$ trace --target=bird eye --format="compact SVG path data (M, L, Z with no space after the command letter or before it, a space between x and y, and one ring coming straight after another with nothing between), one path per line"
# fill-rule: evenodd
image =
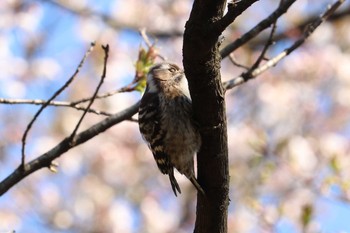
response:
M172 67L168 69L171 73L173 73L177 70L173 67Z

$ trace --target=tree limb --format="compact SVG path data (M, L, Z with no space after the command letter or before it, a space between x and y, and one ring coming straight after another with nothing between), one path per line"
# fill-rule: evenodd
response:
M88 105L86 109L79 120L77 124L70 137L73 142L75 140L75 136L84 118L94 101L97 95L99 90L103 83L106 76L107 65L107 61L109 56L109 46L108 44L105 46L102 45L102 49L103 49L105 54L103 67L103 71L101 76L100 81L97 86L93 95L90 100Z
M221 59L219 52L219 35L218 30L209 30L215 27L223 16L226 0L195 0L192 9L189 20L187 22L185 28L183 48L183 60L185 72L189 83L189 87L192 99L194 117L199 126L202 140L202 145L197 157L198 181L205 191L206 195L197 194L197 216L194 233L227 233L227 218L229 182L228 161L227 134L227 126L224 93L221 81L220 67Z
M227 90L244 83L256 77L265 71L274 66L281 60L287 56L304 43L311 34L315 31L318 26L334 13L336 9L340 7L340 5L346 0L339 0L332 4L328 6L327 10L323 13L316 19L307 26L301 38L293 43L292 45L276 56L274 58L270 59L264 64L258 67L252 66L252 68L247 71L243 73L239 76L231 80L224 82L223 86Z
M85 61L88 56L92 51L95 45L94 43L91 43L91 45L80 62L77 68L72 76L65 82L63 86L58 89L49 99L46 103L42 105L28 125L23 135L22 140L21 159L21 166L24 170L25 160L25 153L26 139L29 132L34 123L41 113L49 104L52 100L53 100L69 86L75 78L80 71Z
M296 26L291 27L287 29L282 32L278 33L274 36L275 40L281 40L283 39L297 37L304 32L307 26L308 25L314 21L320 16L318 15L311 15L313 16L309 16L302 21L301 23ZM345 8L347 9L340 10L329 17L328 16L327 21L331 22L335 22L342 19L347 16L350 16L350 8ZM261 45L262 44L266 41L266 37L260 37L262 38L257 38L252 41L249 45L250 47L254 48Z
M138 31L142 25L131 24L118 22L117 20L107 14L100 12L98 12L86 7L81 9L75 8L61 1L49 0L40 0L40 1L49 3L68 12L76 15L91 16L96 16L101 19L104 23L110 27L116 29L114 30L129 29L134 31ZM161 39L166 39L176 37L183 37L183 31L176 29L165 30L159 29L154 29L152 30L148 29L148 33L154 37ZM338 20L350 14L350 9L346 9L333 15L328 19L331 21ZM303 30L304 26L308 24L318 16L313 15L306 19L298 26L299 30ZM293 29L289 29L276 35L276 39L280 39L284 38L288 31L296 29L294 27ZM255 45L259 45L263 44L266 40L266 38L262 38L264 39L260 39L253 43ZM240 4L245 3L245 0L235 0Z
M221 33L241 14L253 4L260 0L247 0L243 1L239 0L233 0L228 3L228 10L226 14L218 21L214 23L214 30L218 30L219 33Z
M54 147L45 153L41 155L35 159L27 163L22 167L21 165L16 169L6 178L0 183L0 196L6 192L12 187L25 178L25 177L38 170L46 167L51 168L53 160L59 157L70 149L79 145L91 139L113 126L125 120L131 119L132 116L137 113L140 102L137 103L126 109L120 112L109 117L76 135L74 141L72 142L69 137L67 137Z
M283 52L252 71L249 75L243 75L222 84L220 80L220 65L219 46L217 34L213 34L202 37L208 32L205 28L207 22L215 22L222 17L224 1L196 0L189 20L186 26L184 42L184 61L185 71L189 81L195 115L196 119L199 123L203 141L203 146L198 156L198 179L208 193L206 197L199 195L197 209L198 215L195 232L227 232L226 224L228 197L227 139L224 94L224 89L229 89L249 80L249 78L255 77L274 65L283 58L299 47L323 21L327 19L345 0L338 0L310 25L301 38ZM73 142L68 136L53 148L26 164L23 155L21 165L0 183L0 196L6 192L25 177L38 170L45 167L52 168L54 160L70 149L79 145L91 139L114 125L129 119L138 112L139 102L130 107L109 117L76 135ZM34 104L43 104L42 109L58 101L52 101L59 93L60 89L48 101ZM196 14L202 9L207 9L205 13ZM283 4L295 2L290 0L285 0ZM79 66L72 79L79 71ZM218 197L219 202L212 201ZM85 107L85 111L92 110Z
M269 27L271 25L282 15L287 12L287 11L290 7L297 0L284 0L275 11L266 18L259 23L253 28L239 38L237 39L233 42L225 46L220 52L222 58L224 58L241 46L256 36L262 31Z

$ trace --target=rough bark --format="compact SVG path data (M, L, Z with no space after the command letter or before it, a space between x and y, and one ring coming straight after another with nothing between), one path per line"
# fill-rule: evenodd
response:
M220 75L220 67L221 57L219 51L219 37L221 33L217 30L213 30L213 25L221 19L223 15L223 11L226 1L222 0L210 1L212 0L203 1L194 1L194 3L190 17L186 25L184 36L183 55L183 61L186 75L189 82L190 92L192 97L194 112L194 116L199 125L203 144L198 156L198 179L206 193L206 197L198 193L197 214L195 228L194 232L199 233L222 233L227 232L227 212L229 200L228 196L229 186L227 134L224 92Z

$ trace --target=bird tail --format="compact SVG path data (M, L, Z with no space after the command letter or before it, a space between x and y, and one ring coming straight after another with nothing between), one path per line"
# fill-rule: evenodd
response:
M189 179L191 182L195 187L198 191L199 192L203 194L204 196L205 194L205 193L203 189L200 185L197 180L194 176L193 174L190 178L189 176Z
M175 196L177 196L177 192L181 194L181 190L174 175L174 171L172 168L171 171L169 173L169 177L173 192L174 192Z

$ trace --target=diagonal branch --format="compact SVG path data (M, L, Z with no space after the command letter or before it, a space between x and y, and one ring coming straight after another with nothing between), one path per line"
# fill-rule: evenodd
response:
M27 163L23 166L20 166L15 170L6 178L0 182L0 196L7 192L9 189L25 178L25 177L42 168L51 167L53 160L57 158L66 152L70 149L79 145L93 138L99 134L105 131L109 128L125 120L131 119L131 117L137 113L140 102L137 103L126 109L120 112L109 117L76 135L73 143L69 138L71 137L67 137L51 149L37 158Z
M64 85L53 94L45 104L41 106L41 107L30 122L27 127L24 133L22 138L21 161L21 166L24 170L25 160L25 153L26 139L29 132L34 123L44 109L48 106L50 102L54 99L68 87L72 82L80 71L85 61L88 56L92 51L95 45L94 43L91 43L90 47L82 59L73 75L68 79Z
M12 187L27 176L39 169L52 166L54 160L70 149L79 145L91 139L114 125L126 120L132 119L132 116L138 112L139 102L124 110L107 118L87 129L75 135L75 140L71 141L71 137L67 137L51 149L30 162L26 163L24 153L26 136L34 122L44 108L52 104L52 100L70 84L68 80L64 86L51 97L48 101L44 102L42 107L28 126L22 141L22 164L0 183L0 196L6 192ZM256 68L248 74L244 73L239 77L224 83L223 85L226 90L245 82L255 77L276 64L282 59L288 55L304 43L304 42L322 22L328 18L345 0L338 0L308 27L301 38L295 42L292 46L286 49L281 53L264 64ZM202 133L209 137L213 131L216 135L218 130L225 130L225 119L220 119L221 121L214 121L215 114L209 115L210 125L205 125L202 129ZM220 73L214 73L210 66L205 75L197 77L202 77L212 75L215 79L215 84L220 92L218 98L214 100L220 102L219 110L224 112L224 99L221 92ZM214 215L213 219L218 222L223 230L226 230L226 224L225 219ZM218 194L226 197L227 187L216 187L216 182L211 188L215 191L217 190L226 192L218 192ZM198 86L192 85L192 93L200 95L200 90L208 87L202 86ZM72 81L79 71L84 61L90 50L85 55L83 59L80 63L76 71L70 79ZM223 208L223 211L227 211L228 198L224 198L222 204L216 208ZM218 68L218 56L210 57L213 67ZM218 52L216 42L209 41L211 51ZM200 46L204 45L200 43L189 43L191 38L187 38L189 45ZM207 179L205 170L201 170L202 179ZM222 153L215 155L222 155L227 154L227 150L222 147ZM196 56L210 56L213 54L200 54L196 53ZM228 176L227 169L218 170ZM289 0L284 0L284 6L287 2L291 4L295 1ZM189 23L187 30L192 30L191 26L197 26ZM201 199L201 203L208 204L208 200ZM225 134L221 134L223 138L220 138L221 141L225 141ZM253 37L259 33L263 29L258 27L258 31ZM268 22L266 28L272 24L273 20ZM215 178L223 174L215 173ZM190 63L192 60L187 58L186 62ZM204 215L202 221L208 220ZM198 41L203 39L199 34ZM253 34L246 35L248 39ZM195 78L195 73L189 73ZM240 43L245 44L249 39ZM200 96L193 96L198 100ZM215 137L212 137L213 140L219 140ZM206 151L204 150L200 153L204 154ZM211 123L220 122L216 125ZM192 82L200 81L194 79ZM186 47L187 50L193 47ZM198 5L201 1L196 1ZM204 148L212 150L214 148ZM220 12L214 14L220 15ZM203 50L194 50L198 52ZM195 88L199 89L197 93ZM85 111L90 110L87 107ZM206 91L203 96L207 95ZM199 65L203 63L195 63ZM218 156L214 158L218 160ZM197 207L202 209L202 206ZM189 68L187 72L191 71ZM212 111L215 113L219 111ZM203 57L206 59L209 57ZM201 69L196 70L203 71ZM201 117L207 117L206 115ZM208 165L213 166L213 164Z
M287 11L290 7L297 0L284 0L275 11L266 18L259 23L253 28L239 38L237 39L233 42L224 47L220 52L222 58L226 57L235 50L256 36L262 31L269 27L271 25L282 15L287 12Z
M228 10L226 14L218 21L212 26L219 32L220 35L231 23L233 23L235 19L253 4L260 0L247 0L243 1L239 0L232 0L232 1L228 3Z
M260 55L256 61L250 69L251 70L252 70L256 69L265 58L266 53L268 49L273 43L273 37L276 30L276 25L277 21L275 21L272 26L272 28L268 39Z
M223 83L223 85L226 90L231 89L236 86L240 85L256 77L270 68L274 66L281 60L287 56L304 43L320 24L326 20L331 15L335 12L335 10L346 0L339 0L327 7L327 10L322 14L318 18L308 25L306 30L304 31L303 36L289 47L279 54L273 58L269 60L264 64L254 69L251 69L246 72L242 73L240 76L228 81Z
M310 15L312 16L307 16L302 22L295 27L290 27L283 31L278 33L274 36L275 40L280 40L288 38L296 38L301 35L304 30L305 32L306 27L316 19L320 16L318 15ZM340 20L348 16L350 16L350 8L340 10L329 17L328 17L327 21L331 22L336 23L336 21ZM262 37L260 38L256 38L251 42L250 46L253 48L259 46L264 43L265 43L266 39L266 37Z
M88 111L93 103L98 92L103 83L106 76L107 64L107 62L109 54L109 45L107 44L106 46L102 46L102 50L103 49L105 53L103 71L100 80L99 84L98 84L94 93L86 109L82 115L75 128L72 133L70 137L73 142L78 129Z

